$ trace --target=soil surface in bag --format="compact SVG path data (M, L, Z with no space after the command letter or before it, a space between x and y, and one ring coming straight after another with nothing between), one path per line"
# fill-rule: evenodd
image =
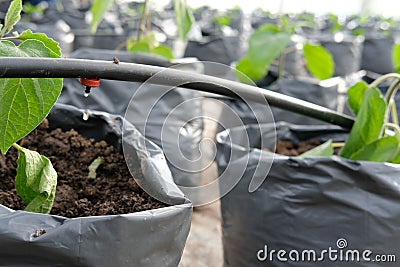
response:
M297 144L294 143L289 141L277 141L276 147L275 149L275 153L282 155L289 156L298 156L322 144L321 140L315 139L311 139L307 141L302 141ZM340 148L334 148L334 154L338 154Z
M20 144L25 148L36 151L49 158L58 174L56 195L53 207L50 213L54 215L64 216L69 218L87 216L124 214L163 207L167 206L152 198L137 185L127 167L123 155L115 150L113 146L108 145L105 141L96 142L92 139L88 139L78 134L74 129L64 132L59 129L49 131L47 119L30 134L21 140ZM14 182L16 174L18 151L11 147L5 155L0 155L0 204L4 205L15 210L23 210L26 206L16 192ZM89 166L97 157L102 157L104 161L96 170L96 178L88 178ZM137 176L143 175L139 169L132 175Z

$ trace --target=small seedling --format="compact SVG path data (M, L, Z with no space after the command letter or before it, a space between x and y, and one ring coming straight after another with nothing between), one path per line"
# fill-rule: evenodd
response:
M151 29L151 16L149 0L144 0L141 10L141 14L136 36L128 39L122 44L117 47L116 51L126 46L126 50L131 53L148 53L160 56L170 60L174 58L172 50L167 46L159 43L155 36L155 34ZM194 20L191 10L185 0L173 0L178 36L181 40L186 40L188 34L194 21ZM92 18L90 29L91 34L95 34L98 26L106 13L111 7L114 1L112 0L94 0L91 10Z
M93 179L96 178L97 175L96 172L99 166L104 163L104 159L102 157L98 157L90 164L88 168L89 170L88 177Z
M242 82L248 81L248 77L253 81L257 81L264 77L267 73L270 65L278 58L278 75L280 78L283 74L284 61L287 54L298 49L297 47L288 47L291 37L294 33L297 25L292 25L287 18L283 16L279 25L267 24L261 26L250 35L248 42L249 43L247 53L236 65L237 75L238 79ZM320 45L306 43L303 47L304 56L307 68L312 75L321 80L329 78L334 74L334 63L332 55L324 48Z

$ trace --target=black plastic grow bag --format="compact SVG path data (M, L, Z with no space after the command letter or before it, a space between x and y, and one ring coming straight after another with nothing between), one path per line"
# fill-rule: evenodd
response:
M220 172L225 171L233 177L244 170L237 168L245 159L247 166L241 180L233 190L221 199L222 226L225 267L284 266L399 266L394 260L400 256L399 249L400 234L399 230L400 210L398 203L400 196L400 165L347 160L336 156L323 158L319 157L303 159L277 155L259 149L262 140L265 147L273 148L274 144L273 136L275 125L265 123L260 129L258 125L250 125L245 128L232 128L217 135L218 155L217 160ZM295 143L312 138L324 140L345 140L346 134L341 128L328 126L299 126L283 123L276 125L277 140L288 140ZM248 192L249 182L253 177L261 179L266 178L260 187L252 193ZM266 165L273 159L273 165L267 177L264 173L255 172L257 164ZM251 149L245 150L246 138L249 138ZM359 261L351 259L354 252L354 257L359 256ZM329 257L329 249L334 250ZM297 261L296 250L300 254ZM383 257L387 262L379 262ZM277 255L281 249L280 256L280 261ZM230 166L226 169L228 162Z
M338 83L333 80L331 86L322 86L316 83L311 83L307 81L296 80L288 78L282 78L268 86L266 88L272 91L294 97L335 110L337 109L339 100ZM237 120L233 116L228 116L229 112L227 111L232 110L240 118L243 124L262 123L269 123L270 119L264 117L265 109L263 105L256 103L252 103L252 107L240 100L234 99L227 99L225 98L221 100L228 106L223 107L220 120L221 124L228 128L230 128L238 126ZM321 121L291 112L279 108L271 107L272 112L275 121L283 121L295 123L300 121L304 124L321 124Z
M142 136L133 126L125 124L124 129L130 129L124 132L124 147L129 147L136 152L138 168L143 172L143 179L152 181L152 186L159 192L163 192L163 197L171 203L169 207L128 214L71 218L12 210L0 204L0 266L7 266L153 266L178 266L190 227L192 211L192 205L174 184L161 150ZM121 137L123 118L103 112L89 111L90 117L86 122L82 118L83 110L64 105L56 105L48 116L50 127L73 128L86 137L107 141L118 149L122 147ZM32 238L36 229L45 229L46 233L36 238ZM150 149L143 150L143 143Z
M389 36L385 37L374 35L367 35L364 42L362 54L361 69L371 71L376 73L383 74L390 73L394 71L394 66L392 60L393 48L395 41L393 36Z

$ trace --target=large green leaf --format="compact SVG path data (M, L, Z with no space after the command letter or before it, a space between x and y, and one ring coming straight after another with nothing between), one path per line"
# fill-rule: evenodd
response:
M15 24L19 21L21 16L20 16L22 9L22 0L13 0L10 5L5 18L4 25L0 33L0 37L1 37L10 32L13 28Z
M146 36L143 38L138 42L136 42L135 38L131 38L127 40L127 51L131 53L147 53L156 55L161 56L168 60L170 60L174 58L174 56L171 50L168 46L163 45L159 45L157 41L154 36L155 35L149 35L151 36Z
M269 28L262 27L253 32L249 39L249 46L247 56L249 59L250 63L255 64L258 66L264 65L266 69L274 59L277 58L284 48L286 47L290 40L290 34L286 32L277 32L273 31Z
M49 213L53 204L56 190L57 180L57 174L52 165L49 159L41 155L35 151L31 151L24 148L19 152L17 174L15 180L15 184L17 192L27 206L25 209L27 211L43 213Z
M304 56L306 61L306 65L310 73L320 80L323 80L329 78L333 75L334 71L334 62L332 56L326 49L319 45L314 45L307 43L303 47Z
M22 42L23 41L30 39L33 39L38 40L44 43L45 46L47 47L59 57L61 57L61 49L59 46L58 42L55 41L47 36L46 34L42 33L34 33L30 30L29 29L25 31L20 34L19 38Z
M362 81L355 84L351 87L349 88L347 93L348 95L348 100L347 100L350 107L356 116L358 114L362 103L365 92L368 87L368 84Z
M186 2L186 0L174 0L174 7L176 22L178 30L178 35L180 39L185 40L189 32L194 21L194 18L190 9Z
M7 79L0 79L0 149L4 154L13 143L20 139L36 128L39 123L45 118L56 101L62 90L62 79L28 79L13 78ZM23 42L18 46L9 41L0 41L0 57L8 56L9 57L59 57L56 53L44 45L42 41L30 39Z
M167 46L165 45L160 45L155 47L151 50L152 54L153 54L161 56L168 60L172 60L174 57L172 50Z
M139 42L134 41L134 39L128 39L127 42L127 51L131 53L150 53L150 46L148 42L144 39L143 39Z
M360 109L345 145L340 152L340 156L347 158L351 158L352 155L361 149L365 146L373 142L378 139L381 133L384 122L385 113L386 107L386 103L379 90L374 87L366 89Z
M94 1L90 10L91 14L92 14L92 18L90 26L90 32L91 34L95 34L98 26L102 20L105 14L109 9L114 2L114 0L94 0Z
M393 47L392 55L392 59L394 67L394 71L398 73L400 73L400 44L395 44Z
M393 157L397 150L399 143L397 137L391 136L386 136L375 141L363 147L358 151L351 155L350 159L355 160L361 160L377 162L389 162Z
M332 143L332 140L328 140L328 141L298 156L299 158L314 157L328 157L333 155L334 151Z
M254 63L250 62L249 58L248 57L244 57L237 63L236 68L236 73L235 73L240 82L245 83L252 83L252 81L256 81L261 79L261 78L265 76L268 70L266 66L264 64L258 65Z
M278 57L282 50L286 47L290 40L290 33L279 31L279 28L275 25L266 24L262 26L254 32L252 34L249 39L249 47L246 56L239 61L236 66L236 75L241 82L248 82L249 77L253 82L261 79L268 71L269 66L274 59Z

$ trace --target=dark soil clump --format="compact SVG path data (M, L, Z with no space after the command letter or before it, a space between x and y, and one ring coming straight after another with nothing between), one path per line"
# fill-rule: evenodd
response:
M26 148L37 151L49 158L58 174L57 190L54 204L51 214L69 217L77 217L99 215L105 215L124 214L163 207L167 206L152 198L139 187L132 177L126 165L123 155L118 152L104 141L96 142L92 139L87 139L80 135L74 130L64 132L59 129L49 131L47 120L42 123L35 130L21 141L21 145ZM15 210L23 210L25 205L15 191L14 179L16 174L18 151L12 147L5 156L0 154L0 203ZM102 157L105 161L96 169L97 178L88 178L88 167L97 157ZM138 177L142 175L139 170L134 175Z
M311 140L299 142L297 145L289 141L277 141L275 153L288 156L297 156L316 147L321 144L321 141L320 141L316 139L311 139Z

